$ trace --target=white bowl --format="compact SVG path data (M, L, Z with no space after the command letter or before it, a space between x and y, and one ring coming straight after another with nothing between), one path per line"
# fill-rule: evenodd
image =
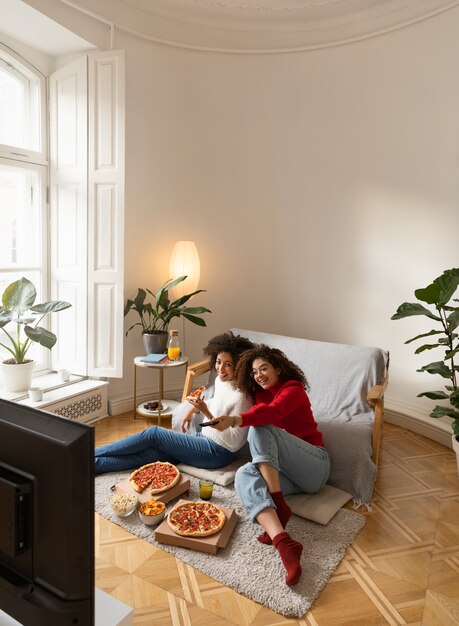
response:
M115 493L110 499L110 503L113 511L120 517L125 517L129 515L136 509L138 502L138 496L134 494L126 493Z
M142 514L139 510L139 516L143 523L147 525L155 525L159 523L165 516L165 511L164 509L161 513L154 515L146 515Z

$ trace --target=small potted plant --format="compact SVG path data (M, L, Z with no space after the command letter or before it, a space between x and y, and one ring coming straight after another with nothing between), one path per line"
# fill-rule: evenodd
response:
M70 303L63 301L51 301L40 304L34 304L37 294L36 289L32 282L23 276L22 278L8 285L2 295L2 305L0 309L0 328L6 336L7 343L0 342L0 345L10 353L11 357L2 361L1 365L6 391L23 391L29 389L35 362L31 359L27 359L26 355L34 341L49 349L53 347L57 340L56 335L47 329L39 325L41 321L47 314L60 311L70 307Z
M420 302L434 306L434 311L421 304L405 302L398 307L397 312L390 318L395 320L417 315L423 315L433 321L436 327L424 333L418 335L406 341L407 344L419 339L432 338L432 342L424 344L416 349L415 355L429 350L441 348L444 352L443 358L422 366L418 371L440 376L448 381L444 389L419 393L418 397L424 396L433 400L445 401L445 404L435 406L430 414L431 418L440 418L446 416L452 419L452 427L453 433L452 440L458 463L459 474L459 400L458 377L459 367L456 363L459 358L459 344L457 331L459 324L459 307L452 305L452 302L459 302L458 298L453 298L459 284L459 267L445 271L429 285L425 288L415 290L414 294Z
M165 352L168 335L168 325L172 319L182 317L199 326L206 326L206 321L199 316L211 311L204 307L191 307L185 306L191 297L206 290L198 290L171 301L169 297L169 291L188 277L184 275L177 278L167 280L155 294L148 289L139 288L135 299L128 299L125 305L124 312L124 317L132 310L136 311L139 316L140 320L128 328L125 334L127 336L130 331L138 325L142 328L142 337L146 354ZM146 302L147 294L153 296L153 302Z

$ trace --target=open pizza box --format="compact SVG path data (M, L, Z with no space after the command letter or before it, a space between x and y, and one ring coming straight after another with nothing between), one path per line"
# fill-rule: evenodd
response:
M165 504L180 496L189 490L190 484L190 480L181 474L180 479L176 485L165 491L151 495L150 488L146 488L143 492L139 493L133 489L129 481L129 477L114 486L117 493L128 493L137 495L140 502L144 502L152 498Z
M205 537L187 537L176 534L170 527L165 518L155 530L155 538L159 543L186 548L211 554L216 555L219 549L226 547L237 523L238 519L237 513L232 509L220 507L225 514L226 520L222 529L216 534ZM178 500L177 505L188 502L188 500Z

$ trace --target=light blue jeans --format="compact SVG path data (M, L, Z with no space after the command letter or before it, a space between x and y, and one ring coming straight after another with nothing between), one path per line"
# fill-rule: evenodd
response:
M276 507L258 467L258 463L266 462L279 471L281 489L284 495L300 493L315 493L325 484L328 478L330 469L330 463L328 455L324 448L312 445L278 427L266 426L250 427L248 437L252 461L238 469L235 479L235 486L241 500L251 519L255 520L260 512L267 508L276 508Z
M169 462L175 464L182 462L199 468L210 469L222 467L230 463L234 458L234 454L200 433L193 435L179 433L157 426L152 426L143 431L130 436L116 442L99 447L95 451L95 470L96 474L134 469L140 466L157 461Z

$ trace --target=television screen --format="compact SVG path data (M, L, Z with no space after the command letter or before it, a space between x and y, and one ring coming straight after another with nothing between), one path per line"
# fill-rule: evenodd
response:
M26 626L92 626L94 622L94 433L92 427L0 398L0 609Z

